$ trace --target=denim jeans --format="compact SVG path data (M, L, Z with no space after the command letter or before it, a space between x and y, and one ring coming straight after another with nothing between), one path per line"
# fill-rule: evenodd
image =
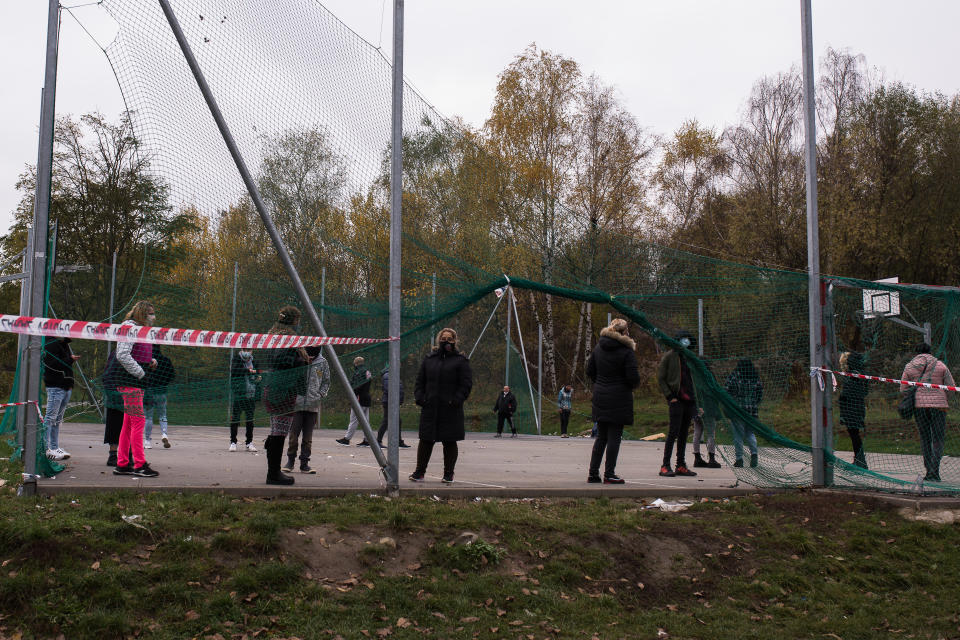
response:
M46 433L47 448L54 450L59 449L59 432L66 408L73 389L65 389L57 387L47 387L47 401L44 422L44 426Z
M152 429L154 422L154 416L156 411L161 430L162 435L167 435L167 394L157 395L151 395L145 397L144 416L145 414L144 435L144 441L150 441L152 434Z
M756 436L751 426L742 421L731 418L731 423L733 435L733 441L735 456L735 460L743 460L743 443L745 437L751 454L755 456L758 452Z

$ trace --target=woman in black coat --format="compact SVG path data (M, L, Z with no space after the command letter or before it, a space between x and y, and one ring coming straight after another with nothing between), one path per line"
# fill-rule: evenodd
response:
M452 328L444 328L438 334L436 347L424 358L417 376L415 388L415 400L421 411L416 469L409 477L411 481L422 482L435 442L443 442L444 462L443 483L452 483L458 454L457 442L465 439L463 405L472 388L472 373L468 358L457 349L457 333Z
M601 336L587 363L587 375L593 380L592 415L598 426L598 434L594 444L590 461L588 483L623 484L624 480L616 475L615 470L624 426L633 424L633 400L632 391L641 384L635 353L635 343L627 334L627 322L623 319L616 319L601 331ZM599 473L599 465L606 450L605 472L602 481Z

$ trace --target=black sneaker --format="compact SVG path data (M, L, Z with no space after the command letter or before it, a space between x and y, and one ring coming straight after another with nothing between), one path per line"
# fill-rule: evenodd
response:
M733 465L733 467L737 468L741 468L745 465L743 465L743 460L741 459L736 459Z
M307 474L316 474L316 470L312 468L307 464L302 464L300 467L300 473Z
M758 465L758 455L756 454L751 454L750 461L750 467L757 467Z
M616 475L612 475L608 476L605 476L603 480L603 484L624 484L625 480L620 477Z
M424 474L416 471L409 476L409 480L415 482L424 482Z
M341 438L334 441L341 446L350 446L350 443L348 439L344 438Z
M365 439L356 445L359 447L366 447L370 446L368 442Z
M407 444L403 441L401 441L398 446L400 447L398 448L410 448L410 445Z
M674 471L670 467L669 465L663 465L659 472L659 476L666 477L674 477L675 475Z
M442 479L442 483L450 484L454 482L454 473L452 472L444 472Z
M116 475L132 475L134 472L134 468L132 464L129 464L125 466L116 466L112 472Z
M711 455L708 462L706 463L706 467L716 469L721 468L721 464L716 460L714 456Z
M601 477L598 475L588 475L587 483L601 483L602 481Z
M105 466L113 467L117 467L117 452L108 452L108 459Z
M151 468L148 463L145 462L142 466L133 469L132 474L139 477L156 477L160 474Z
M688 468L685 464L678 464L676 468L675 475L680 476L694 477L698 474L688 469Z
M693 467L701 467L706 468L709 464L699 455L694 455L694 462Z

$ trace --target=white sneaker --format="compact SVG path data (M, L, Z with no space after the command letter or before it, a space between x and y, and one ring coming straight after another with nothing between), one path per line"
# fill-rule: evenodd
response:
M67 452L61 448L58 447L57 452L61 457L61 459L67 459L71 457L71 453Z
M49 459L56 460L62 460L63 458L61 454L57 450L51 449L47 449L46 455Z
M237 450L237 444L235 443L231 443L229 446L229 452L236 452Z
M152 445L150 441L149 440L145 440L144 443L144 449L152 449Z
M257 450L253 443L251 442L252 443L248 443L245 445L246 451L251 452L257 452Z
M164 448L170 448L171 446L170 440L166 434L164 434L161 439Z

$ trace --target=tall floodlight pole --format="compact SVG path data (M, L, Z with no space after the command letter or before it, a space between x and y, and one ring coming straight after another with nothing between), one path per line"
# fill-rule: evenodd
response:
M22 261L22 272L24 276L21 282L20 316L30 316L30 286L32 258L31 254L33 243L33 224L27 226L27 238ZM28 353L29 336L21 334L18 337L18 345L19 381L16 402L27 402L27 387L24 380L27 363ZM17 409L17 445L23 448L25 437L25 427L28 416L26 408Z
M810 368L820 368L822 361L822 341L821 288L819 262L819 240L818 231L815 98L813 72L811 0L801 0L802 36L802 57L805 143L807 235L808 275L809 349ZM821 486L825 483L823 398L817 383L811 384L811 433L813 485Z
M218 105L168 0L158 0L187 63L207 104L211 114L231 155L254 205L271 239L275 251L289 276L307 317L321 337L328 337L325 329L285 245L266 207L265 203ZM334 375L341 384L380 468L385 468L388 462L376 442L376 434L371 430L368 418L364 413L332 345L326 343L325 348Z
M228 369L228 397L227 410L228 424L232 421L233 401L234 403L233 390L232 371L234 352L232 347L229 354ZM231 332L236 332L236 315L239 267L235 260L234 272L232 304L231 323Z
M505 369L504 386L509 386L509 378L511 338L511 306L512 287L508 285L504 294L508 296L507 305L506 348L505 357Z
M538 385L537 408L537 427L538 435L541 435L542 415L542 403L543 371L543 359L542 355L543 351L543 337L542 324L538 324Z
M49 0L44 85L41 104L38 150L37 181L33 225L34 230L32 247L26 247L32 262L30 285L30 316L43 316L48 250L48 229L52 175L52 160L54 140L55 101L58 54L59 0ZM38 411L30 411L26 422L23 455L25 472L22 494L26 496L36 494L38 430ZM27 346L27 366L25 372L28 401L39 403L42 352L42 339L38 336L30 336Z
M389 299L389 336L398 338L401 333L401 271L402 173L403 63L403 28L404 0L394 0L392 103L391 176L390 242ZM399 422L400 414L399 394L401 380L400 361L400 340L394 340L389 343L388 416L388 464L386 468L387 491L394 493L398 491L399 442L400 432Z
M110 289L109 315L109 322L113 322L115 298L116 269L117 257L117 252L114 250L112 260L111 278ZM106 353L108 360L111 352L112 342L108 341Z

